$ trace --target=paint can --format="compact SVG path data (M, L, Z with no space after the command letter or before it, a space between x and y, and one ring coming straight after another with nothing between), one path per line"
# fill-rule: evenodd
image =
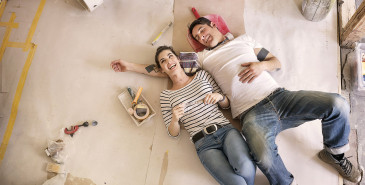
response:
M335 3L337 1L333 0L303 0L302 5L302 13L304 17L308 20L316 22L323 20L328 14Z

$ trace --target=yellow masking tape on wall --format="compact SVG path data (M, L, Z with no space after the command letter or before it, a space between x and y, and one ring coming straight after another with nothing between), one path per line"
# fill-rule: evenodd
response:
M27 36L25 43L13 42L8 42L8 38L10 34L11 28L15 26L18 27L17 23L14 24L13 22L15 18L15 13L13 13L9 23L3 23L9 25L6 32L10 32L4 36L4 41L0 50L0 61L1 63L2 56L5 50L5 47L14 47L23 48L23 51L28 51L30 48L27 59L23 67L23 70L19 80L13 101L10 116L6 129L0 148L0 165L4 158L7 147L12 133L16 118L19 104L21 98L22 92L26 79L27 75L33 59L37 47L34 43L30 43L35 32L35 30L45 4L47 0L41 0L41 1ZM0 19L5 7L5 3L1 3L0 12ZM2 1L6 3L6 0Z
M46 0L41 0L40 4L37 11L32 23L32 24L28 33L28 34L25 44L25 48L23 48L23 51L28 51L29 49L32 38L35 32L35 30L37 26L39 19L42 13L42 11L46 2Z
M0 4L0 21L3 14L7 0L2 0Z
M12 27L7 27L6 32L5 30L5 34L4 36L2 45L0 49L0 63L2 60L2 58L5 51L5 49L7 46L8 41L10 36L10 33L12 29ZM13 23L16 17L16 14L14 13L13 12L10 19L10 23Z
M11 112L8 124L0 148L0 165L5 155L6 149L10 139L15 121L16 119L18 107L21 97L23 88L26 80L27 75L33 59L35 51L36 51L37 45L33 44L32 43L31 49L29 52L25 65L24 65L22 73L20 78L18 84L14 98L11 110Z
M0 22L0 26L1 26L7 27L18 28L18 23L14 23L4 22Z
M24 48L25 48L25 43L15 42L8 42L7 45L7 47Z

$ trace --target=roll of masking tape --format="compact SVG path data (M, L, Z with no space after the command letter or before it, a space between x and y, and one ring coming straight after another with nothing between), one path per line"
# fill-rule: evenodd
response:
M134 108L134 112L133 114L134 116L137 120L142 121L148 117L150 112L148 106L146 104L140 103L141 104L137 104Z

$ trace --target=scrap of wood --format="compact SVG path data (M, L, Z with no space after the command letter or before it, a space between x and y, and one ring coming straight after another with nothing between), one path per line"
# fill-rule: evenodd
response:
M86 178L75 177L73 176L69 173L67 176L66 181L64 185L96 185L93 181L87 178Z
M341 27L339 28L343 29L349 21L356 11L356 5L355 0L345 0L347 1L343 1L339 8L340 8L339 12L339 19L341 23ZM341 3L341 0L339 0L339 3Z
M47 165L46 170L47 172L60 173L65 173L64 165L50 162Z
M164 180L166 176L168 165L168 151L166 151L164 155L163 161L162 163L160 177L159 181L159 185L163 185L164 181Z

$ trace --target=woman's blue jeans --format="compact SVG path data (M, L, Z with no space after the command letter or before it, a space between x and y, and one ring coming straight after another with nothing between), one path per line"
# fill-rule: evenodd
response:
M286 129L296 127L308 121L317 119L321 119L322 123L322 130L324 147L332 154L339 154L343 153L349 149L348 141L350 129L349 120L349 104L338 94L313 91L290 91L280 88L271 94L259 103L243 113L240 118L242 126L242 132L245 137L251 151L251 153L257 165L266 176L271 185L289 185L293 180L293 176L286 168L279 154L275 139L280 132Z
M254 162L251 157L248 147L240 132L231 125L227 125L219 129L214 133L206 136L195 143L196 150L201 162L207 170L220 184L225 185L254 185L254 180L256 172L256 166Z

